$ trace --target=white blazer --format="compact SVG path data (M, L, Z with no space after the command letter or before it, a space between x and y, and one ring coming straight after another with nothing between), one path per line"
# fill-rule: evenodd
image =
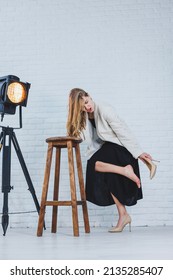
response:
M93 104L95 105L94 109L94 116L96 128L95 130L91 123L87 117L86 128L83 132L88 145L86 154L88 159L102 146L105 141L107 141L118 144L125 147L136 159L144 152L138 144L135 138L130 130L123 120L121 120L115 112L115 109L110 105L99 102Z

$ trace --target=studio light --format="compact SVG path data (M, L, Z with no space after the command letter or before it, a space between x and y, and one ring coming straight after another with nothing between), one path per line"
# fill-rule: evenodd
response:
M30 84L26 82L26 83L20 81L20 79L16 76L12 75L8 75L0 78L0 113L3 117L5 113L6 114L15 114L16 110L16 108L18 105L26 107L27 103L29 88L30 88Z
M16 107L19 106L19 120L20 126L16 128L8 126L0 126L2 130L0 134L0 150L2 150L2 184L3 202L2 225L4 234L5 236L7 228L9 223L8 206L8 195L13 188L11 185L11 149L12 143L24 174L26 181L28 185L28 189L31 193L36 207L37 212L39 213L40 208L37 197L35 193L34 187L31 179L23 156L16 136L14 130L22 128L22 106L26 107L27 103L29 89L31 84L21 82L17 76L11 75L0 78L0 106L1 122L5 114L13 115L16 111Z

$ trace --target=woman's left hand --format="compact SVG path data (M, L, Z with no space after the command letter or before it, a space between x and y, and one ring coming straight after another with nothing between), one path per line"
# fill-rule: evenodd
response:
M143 152L145 153L143 153L139 156L139 160L140 158L144 163L146 158L147 158L151 160L152 160L152 156L150 154Z

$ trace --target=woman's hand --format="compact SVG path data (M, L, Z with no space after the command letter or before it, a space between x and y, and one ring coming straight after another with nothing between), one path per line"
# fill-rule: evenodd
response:
M149 159L152 160L152 158L150 154L143 152L145 153L143 153L139 156L139 160L140 158L144 163L145 161L145 159Z

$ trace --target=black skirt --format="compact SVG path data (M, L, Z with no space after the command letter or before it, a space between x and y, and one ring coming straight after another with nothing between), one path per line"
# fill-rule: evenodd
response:
M102 206L106 206L111 205L115 203L111 195L111 192L123 205L130 206L135 205L139 199L142 199L142 188L137 187L136 183L124 176L117 174L113 173L99 172L95 171L95 165L96 161L100 161L120 166L125 166L129 164L133 167L135 173L140 179L138 160L134 158L130 152L124 147L114 143L106 142L87 162L86 179L86 199L91 202L97 205Z

